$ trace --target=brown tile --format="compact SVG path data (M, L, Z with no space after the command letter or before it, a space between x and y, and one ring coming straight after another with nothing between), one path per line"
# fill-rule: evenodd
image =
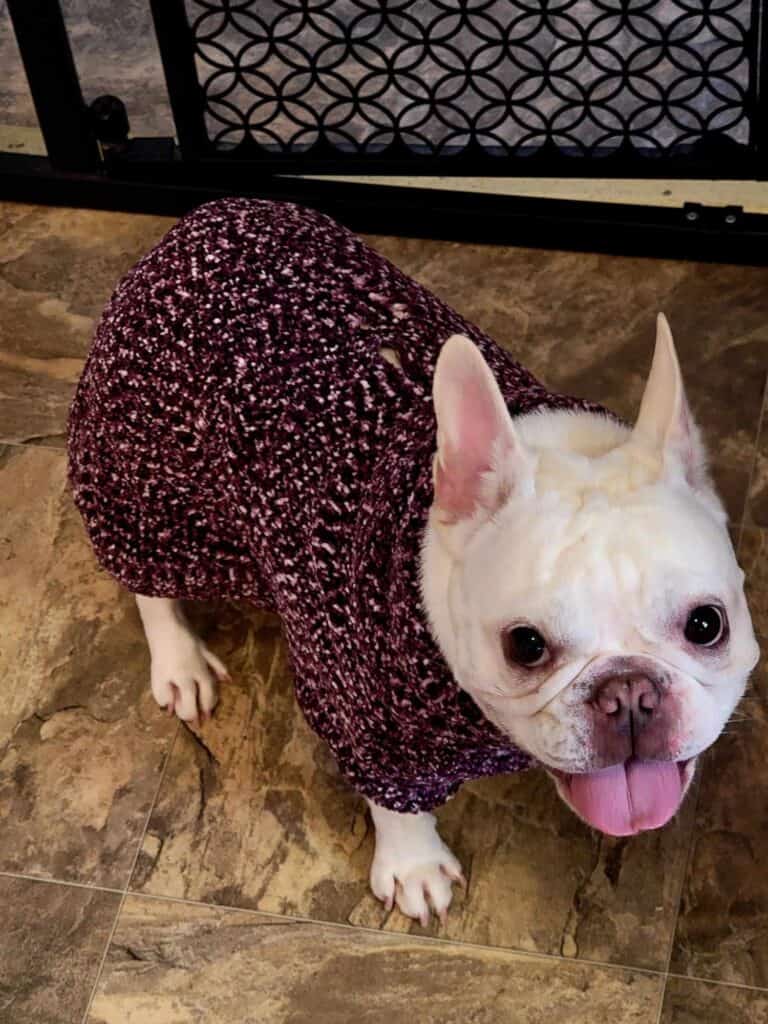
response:
M230 609L218 619L205 617L208 641L233 671L234 683L223 691L221 706L198 740L185 729L177 741L149 827L133 887L143 892L421 934L421 926L396 913L388 916L368 891L367 877L374 839L362 804L337 774L326 748L310 733L295 703L276 621L253 611ZM468 784L439 814L443 833L469 872L469 895L458 894L444 930L432 923L430 932L451 939L656 968L665 965L687 849L690 807L670 827L629 842L602 839L584 827L562 803L544 773L532 773Z
M378 934L134 897L126 900L88 1019L91 1024L151 1024L170 1021L218 1021L253 1020L263 1024L343 1024L353 1021L382 1024L409 1019L444 1024L509 1024L522 1020L556 1020L578 1024L656 1024L662 979L628 972Z
M675 822L663 830L630 840L613 840L585 828L557 796L549 779L539 771L518 776L485 780L466 787L441 813L442 834L470 873L470 893L444 931L434 931L461 940L655 969L664 968L672 933L676 904L684 868L692 811L688 805Z
M739 549L739 561L746 574L746 592L756 632L768 638L768 529L745 526L742 531Z
M0 224L0 394L0 440L60 442L65 430L66 416L73 389L83 364L97 317L120 277L173 225L173 219L110 212L2 204ZM1 230L5 223L14 230Z
M39 212L41 208L28 204L3 201L0 204L0 236L14 228L16 224L27 218L35 211Z
M132 885L147 892L282 912L309 912L313 915L343 921L359 899L368 862L370 844L361 802L338 775L328 749L310 732L295 702L277 620L253 609L229 607L216 610L198 609L197 626L233 674L233 683L224 687L216 714L198 736L184 727L176 741Z
M97 567L66 489L64 454L37 448L11 447L0 450L0 545L3 579L0 602L0 869L118 887L126 884L175 725L158 714L148 688L148 657L132 599Z
M13 1024L61 1024L65 1022L79 1022L86 1009L119 905L120 896L116 894L0 876L0 902L3 924L0 934L0 1020Z
M420 280L425 268L435 261L439 261L449 248L460 246L463 243L453 243L440 240L417 238L405 238L390 236L361 234L361 238L371 247L408 275Z
M670 978L667 983L662 1014L659 1024L726 1024L768 1024L768 992L742 989L675 978Z
M732 726L713 749L702 776L690 865L685 882L671 968L677 973L730 982L762 986L768 986L768 876L764 867L768 861L768 759L768 670L764 658L753 677L750 692Z

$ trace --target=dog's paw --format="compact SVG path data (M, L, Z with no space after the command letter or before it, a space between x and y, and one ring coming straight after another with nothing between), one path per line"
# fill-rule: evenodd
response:
M395 815L400 821L397 828L388 828L376 819L377 833L376 849L371 869L370 882L373 893L390 911L395 903L403 914L420 921L423 927L427 927L432 911L444 922L452 897L452 886L454 882L465 886L461 865L437 833L433 816L428 814L414 815Z
M445 849L445 854L439 860L415 865L405 870L398 864L381 864L373 868L371 874L371 886L375 896L390 910L395 903L402 913L419 921L423 927L427 927L433 911L444 924L452 898L452 882L464 883L460 866L449 850Z
M166 709L169 715L175 714L184 721L193 722L210 717L218 699L217 683L229 679L228 673L222 662L189 630L181 627L168 633L153 644L151 654L151 690L158 704Z

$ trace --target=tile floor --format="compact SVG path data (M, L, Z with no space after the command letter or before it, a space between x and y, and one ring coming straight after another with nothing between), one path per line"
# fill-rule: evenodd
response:
M707 758L696 795L671 827L631 841L600 839L565 810L545 777L534 773L469 784L441 814L443 832L468 869L469 891L458 898L445 927L422 927L381 908L367 892L366 873L372 849L371 824L295 708L277 621L245 606L199 607L193 612L206 638L234 673L215 719L196 733L160 714L147 690L148 661L133 603L95 565L67 492L63 445L67 406L97 315L117 279L172 223L165 218L0 204L0 920L0 1022L7 1024L250 1022L273 1024L424 1021L484 1024L555 1020L570 1024L690 1024L695 1021L768 1024L768 675L759 669L742 715ZM604 401L629 417L637 405L651 351L653 314L664 308L676 333L692 402L712 446L714 472L728 506L760 634L768 639L768 428L761 430L768 352L768 270L379 238L373 245L489 331L551 385Z

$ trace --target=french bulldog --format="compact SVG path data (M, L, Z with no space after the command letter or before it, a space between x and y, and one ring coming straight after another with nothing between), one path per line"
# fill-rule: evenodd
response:
M586 824L615 837L661 827L676 814L693 779L698 756L716 740L742 696L758 650L723 509L707 471L705 452L690 410L670 329L659 315L653 359L636 422L631 427L590 406L554 400L483 335L331 221L287 205L238 200L208 205L185 220L119 287L102 321L72 412L69 447L74 494L101 562L135 593L151 655L151 688L158 703L188 723L211 715L226 668L192 631L179 598L243 596L277 609L284 619L301 702L313 727L328 739L342 769L367 799L377 835L370 880L375 897L426 924L431 911L444 918L462 867L440 837L431 810L465 778L530 764L549 773L562 799ZM384 531L367 524L390 493L403 497ZM376 449L379 438L404 427L396 448ZM385 682L372 696L370 681L378 672ZM400 602L400 576L414 592ZM478 760L477 771L465 770L460 758ZM408 766L408 785L397 778L400 764ZM442 789L441 766L455 773ZM425 475L410 466L423 456ZM397 415L380 414L394 400ZM359 670L362 697L353 699Z

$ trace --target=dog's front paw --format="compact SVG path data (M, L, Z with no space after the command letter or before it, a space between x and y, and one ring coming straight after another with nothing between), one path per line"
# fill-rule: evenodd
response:
M434 816L430 814L397 814L372 805L371 809L376 827L376 848L370 876L372 893L390 910L396 904L405 915L420 921L423 927L427 926L433 911L443 923L452 899L452 886L454 882L465 886L461 865L437 833Z
M151 689L157 703L166 709L169 715L175 714L184 721L193 722L210 717L218 699L217 683L229 679L227 670L221 661L189 630L181 627L160 638L151 647Z
M452 882L464 883L460 865L448 848L444 846L440 856L431 861L405 866L402 862L380 858L373 864L370 881L373 893L390 910L395 903L404 915L420 921L423 927L427 928L432 910L444 924L452 898Z

